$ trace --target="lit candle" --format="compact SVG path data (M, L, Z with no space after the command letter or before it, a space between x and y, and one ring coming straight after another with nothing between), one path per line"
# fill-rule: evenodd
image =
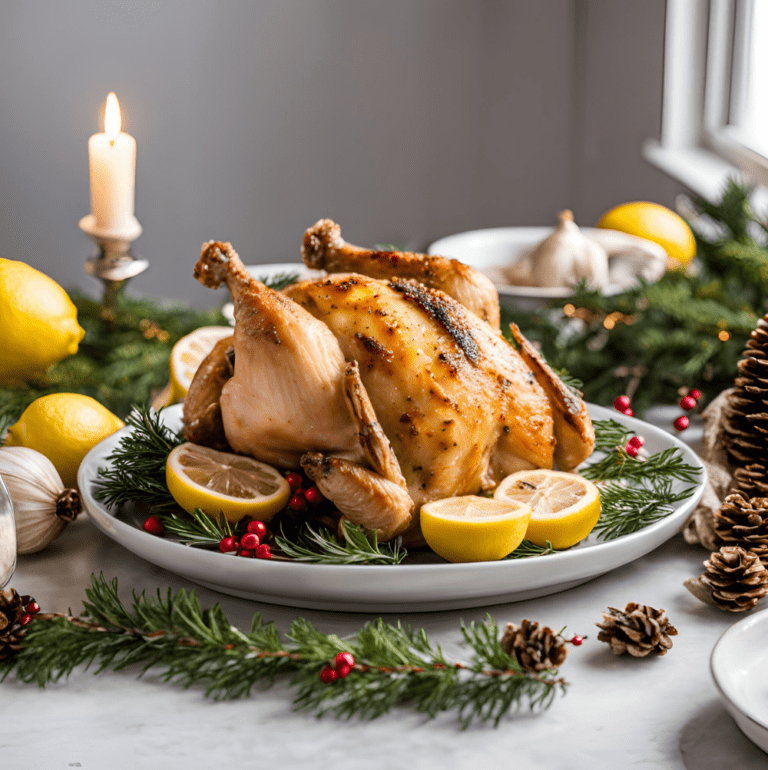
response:
M105 131L90 137L88 144L90 177L91 209L97 230L104 232L120 232L134 224L134 204L136 149L136 142L133 137L121 131L121 116L119 103L115 94L109 93L106 103L104 125Z

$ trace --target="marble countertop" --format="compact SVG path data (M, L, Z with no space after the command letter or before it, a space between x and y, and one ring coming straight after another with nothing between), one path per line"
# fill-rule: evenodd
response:
M478 725L462 732L451 713L430 722L404 708L373 722L339 721L291 711L292 692L282 685L239 702L211 702L200 692L166 684L151 673L139 680L133 671L97 675L79 668L67 681L41 689L9 679L0 686L0 766L5 770L50 770L73 767L101 770L250 767L355 769L407 768L532 768L610 770L622 767L755 770L768 766L768 757L740 733L718 698L709 673L709 656L720 634L743 616L726 614L697 602L682 585L685 578L699 574L706 551L686 545L679 535L647 556L579 587L551 596L517 603L459 611L383 616L424 628L447 652L461 658L459 622L483 619L489 611L501 625L527 618L589 637L580 648L571 648L560 673L571 683L565 696L558 696L550 709L535 716L525 711L503 720L498 728ZM154 593L157 588L190 586L187 582L132 555L99 532L82 516L46 552L21 558L11 585L36 597L45 610L79 610L92 572L118 578L125 600L133 588ZM664 609L679 632L667 656L642 659L615 656L598 640L595 626L607 606L623 607L630 600ZM302 615L325 632L354 633L370 616L294 609L253 603L195 587L204 607L219 601L232 621L245 629L256 610L284 632L294 617Z

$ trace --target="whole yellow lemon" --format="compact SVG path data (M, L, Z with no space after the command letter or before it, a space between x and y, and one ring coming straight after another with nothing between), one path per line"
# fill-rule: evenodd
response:
M7 444L11 446L22 446L34 449L49 458L59 473L65 486L69 488L77 488L77 474L81 461L90 449L105 438L124 426L124 422L91 397L70 393L55 393L38 398L29 405L16 423L9 428Z
M77 352L79 343L86 332L78 325L76 308L64 290L51 278L22 262L0 258L0 337L2 341L0 348L0 382L7 382L40 373L52 364Z
M683 218L673 211L659 204L648 202L629 202L618 206L605 213L600 219L597 226L601 228L617 230L650 240L657 243L665 249L670 257L686 265L695 257L696 245L693 233Z

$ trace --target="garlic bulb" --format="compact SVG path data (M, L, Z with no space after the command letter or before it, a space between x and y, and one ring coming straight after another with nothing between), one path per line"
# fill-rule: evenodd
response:
M0 473L9 491L14 507L17 541L17 553L22 554L32 553L43 549L61 533L65 526L76 518L82 507L79 493L73 489L66 489L52 462L40 452L27 447L5 446L0 448Z
M559 223L554 232L540 243L530 256L532 278L535 285L546 287L569 287L584 278L591 287L604 287L608 282L608 260L606 250L597 243L583 235L573 219L571 210L564 210L558 217Z

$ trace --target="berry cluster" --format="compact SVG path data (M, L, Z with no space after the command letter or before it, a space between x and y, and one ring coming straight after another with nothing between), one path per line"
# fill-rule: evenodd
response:
M613 404L615 409L625 415L631 417L635 416L631 406L630 398L626 395L620 395L614 400Z
M624 450L628 456L635 458L637 457L640 449L645 443L645 438L636 435L629 439L628 443L625 445Z
M342 679L349 675L350 672L355 664L354 656L350 653L346 652L340 652L335 657L333 665L330 663L326 664L320 673L320 677L321 681L327 684L332 683L338 679Z
M255 520L248 523L246 532L238 538L234 535L224 537L219 543L219 550L223 553L235 552L237 556L264 559L271 559L272 555L269 545L261 542L267 534L267 529L263 522Z
M34 615L38 614L40 611L40 606L37 602L33 600L24 607L24 612L19 621L22 626L28 625L32 620Z
M288 472L285 477L292 490L292 495L288 503L288 508L296 512L303 512L308 510L310 505L315 506L323 502L324 497L316 486L303 487L304 479L299 473L293 472Z
M698 400L701 396L701 392L697 389L692 389L688 394L682 397L679 403L681 408L686 411L689 411L695 408ZM689 419L687 415L681 415L674 421L673 425L677 431L682 431L688 428L690 423Z

